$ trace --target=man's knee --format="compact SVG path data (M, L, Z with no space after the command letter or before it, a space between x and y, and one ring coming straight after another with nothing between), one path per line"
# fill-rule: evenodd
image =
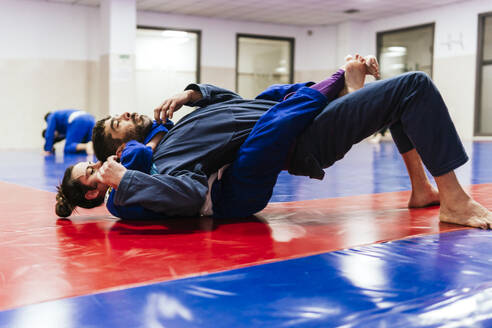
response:
M427 73L420 71L414 71L403 74L403 77L409 81L414 83L418 86L420 86L424 85L424 86L432 84L432 81L430 77Z
M411 94L415 92L420 93L425 93L429 92L433 93L438 92L434 85L430 77L424 72L415 71L413 72L408 72L394 77L394 86L403 92L404 96Z

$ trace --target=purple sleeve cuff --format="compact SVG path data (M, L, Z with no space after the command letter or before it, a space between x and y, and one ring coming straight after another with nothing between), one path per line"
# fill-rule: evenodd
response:
M330 77L310 87L315 89L322 93L327 98L328 102L332 101L337 98L338 94L343 90L345 83L345 74L344 76L345 71L344 69L340 69Z

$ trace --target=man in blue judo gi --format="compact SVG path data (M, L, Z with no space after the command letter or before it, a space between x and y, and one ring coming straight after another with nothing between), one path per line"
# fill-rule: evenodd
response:
M96 150L99 157L104 158L104 151L108 154L116 153L122 164L126 168L148 174L160 174L152 160L153 151L160 142L166 129L172 127L168 122L163 125L157 122L152 123L150 119L143 115L125 113L116 118L104 119L99 122L94 132L96 143L100 145ZM289 100L282 103L279 108L289 108L293 111L306 112L301 117L317 112L330 100L362 86L364 82L366 70L372 70L376 76L378 67L375 58L371 58L372 65L363 66L365 61L362 57L356 56L357 60L352 61L346 65L347 73L342 70L334 74L331 78L311 86L315 90L298 90L299 94L311 92L311 96L300 98L295 101ZM94 179L101 166L101 162L96 163L82 162L67 168L62 183L59 187L56 212L61 216L69 216L76 205L89 208L100 205L103 193L107 191L108 185L101 183L100 179ZM116 190L111 190L108 195L106 205L109 211L116 216L127 219L163 217L170 214L167 212L153 212L140 204L124 205L116 205L114 201ZM167 149L170 154L168 162L172 165L173 159L179 154L187 156L197 156L186 150L193 148L196 154L196 146L201 143L202 138L192 138L188 135L181 137L179 141L184 143L184 149L179 149L173 146L173 142L167 141L172 149ZM295 99L294 91L305 84L293 85L274 86L262 93L258 98L281 99L291 96ZM177 102L184 103L190 100L182 98L195 94L190 90L169 99L171 109ZM213 172L209 178L209 191L212 183L217 174ZM302 131L302 124L307 124L309 120L304 119L304 123L299 122L297 130ZM112 130L111 138L106 138L105 128ZM211 204L210 191L207 195L207 205ZM318 97L320 101L312 102L313 95ZM210 131L211 138L220 130ZM176 129L172 129L166 137L172 136ZM364 70L355 70L355 66L364 67ZM201 214L210 214L210 207ZM275 138L275 134L269 134L266 138ZM179 209L175 215L185 215ZM296 132L292 131L291 136L293 141ZM230 124L224 120L220 124ZM284 148L283 152L287 153L289 149ZM269 120L266 115L262 120ZM279 124L277 131L282 130ZM121 140L132 140L126 143ZM184 124L182 129L187 128ZM281 110L284 114L288 112Z
M440 219L444 221L488 229L492 219L491 212L473 200L461 187L453 171L468 160L442 98L428 76L417 71L386 80L376 82L334 100L316 89L307 88L308 84L274 86L253 100L245 100L233 92L212 86L193 84L156 110L156 119L163 118L163 113L186 104L199 107L196 111L188 115L164 136L155 149L153 158L158 174L154 175L126 168L111 157L98 170L99 182L115 188L114 201L115 206L140 206L166 216L208 214L218 217L246 217L266 207L279 171L286 167L290 173L323 179L323 169L342 158L352 145L369 136L386 125L390 125L393 136L407 166L413 187L409 207L419 207L441 201ZM95 152L100 159L114 151L115 147L138 136L137 130L147 120L140 116L130 119L126 115L101 120L94 130ZM422 160L435 178L439 194L430 184L423 172ZM228 163L233 163L223 171L219 180L214 173ZM293 91L293 96L284 100Z

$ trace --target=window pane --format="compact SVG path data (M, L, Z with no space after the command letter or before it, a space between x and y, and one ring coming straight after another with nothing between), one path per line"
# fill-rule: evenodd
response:
M492 60L492 16L489 16L485 18L484 23L484 36L483 38L484 42L483 47L484 51L483 60Z
M291 42L286 40L275 40L259 38L245 37L239 37L238 56L238 75L237 77L238 93L245 98L253 98L272 84L283 84L290 83L292 74L291 69Z
M389 32L380 34L379 52L380 56L379 60L381 73L382 78L386 78L410 71L423 71L432 76L433 37L433 26L428 26L399 31Z
M492 93L489 91L492 90L492 65L486 65L488 66L483 66L482 71L481 101L481 112L479 124L480 132L483 134L492 134Z
M197 71L198 38L197 33L191 33L183 31L143 29L137 29L136 50L136 74L137 96L137 111L153 117L153 109L163 102L168 97L182 91L187 84L192 83L196 83ZM180 110L174 117L175 121L186 114L190 110Z
M482 47L483 53L478 55L483 55L482 61L479 65L481 70L481 79L477 88L479 88L480 96L479 102L480 107L476 109L476 114L478 117L477 121L476 132L481 135L492 135L492 95L490 91L492 87L492 66L489 61L487 64L486 61L492 60L492 15L481 18L478 24L484 24L481 26L483 29L483 38L479 38L479 42L483 42Z

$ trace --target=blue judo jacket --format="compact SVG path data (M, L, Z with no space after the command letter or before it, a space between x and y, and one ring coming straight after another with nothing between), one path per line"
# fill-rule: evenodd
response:
M152 166L153 166L152 159L153 152L151 148L133 140L128 142L127 142L121 156L120 163L128 169L137 170L143 173L151 174ZM108 195L105 201L107 208L111 214L119 218L132 220L137 219L149 219L160 218L164 215L148 210L139 204L126 206L118 206L114 204L114 197L116 190L110 188L108 191Z

